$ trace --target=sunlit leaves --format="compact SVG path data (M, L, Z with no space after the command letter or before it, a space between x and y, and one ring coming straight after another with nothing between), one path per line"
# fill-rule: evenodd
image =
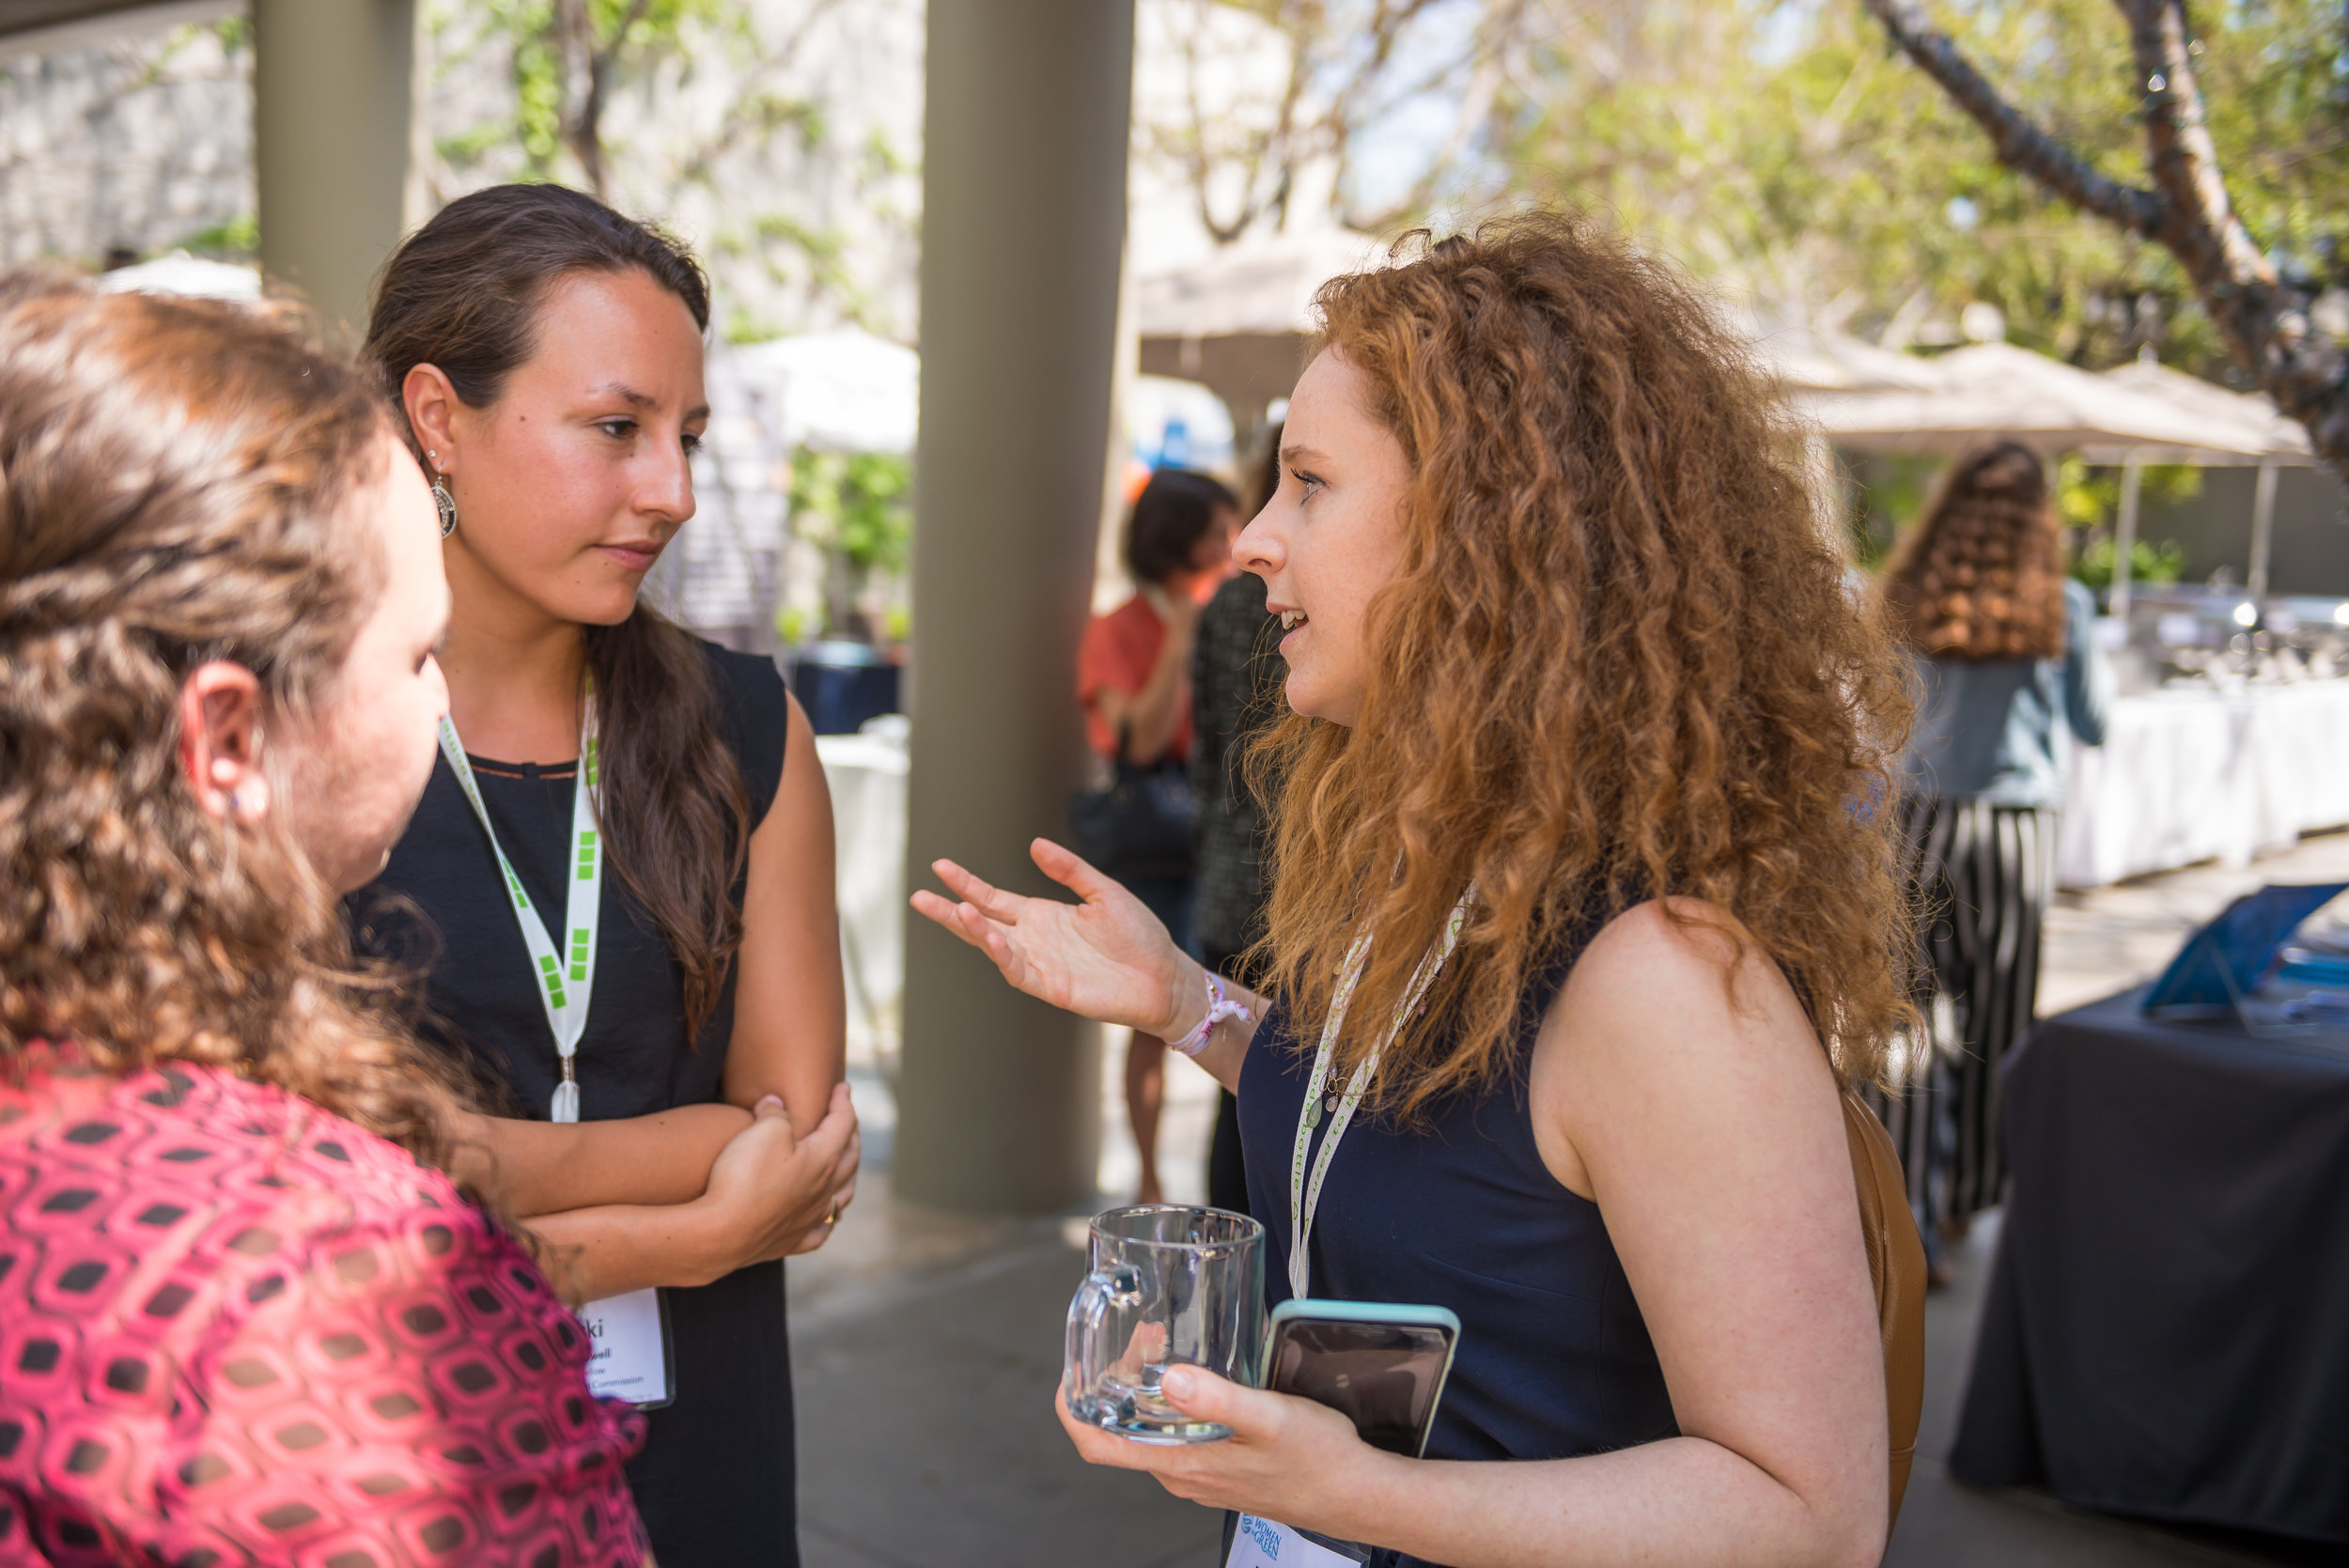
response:
M2170 254L2075 211L1996 163L1986 137L1937 87L1891 51L1881 29L1856 0L1613 0L1567 9L1517 108L1521 179L1535 190L1609 207L1659 248L1789 314L1905 342L1946 341L1969 301L1999 305L2015 340L2094 366L2115 363L2150 342L2166 362L2224 377L2232 365ZM2246 225L2289 271L2324 278L2349 265L2349 81L2338 0L2244 0L2193 8L2205 35L2196 59L2223 169ZM2122 18L2109 0L1969 0L1934 9L2003 94L2106 174L2145 184L2141 95Z

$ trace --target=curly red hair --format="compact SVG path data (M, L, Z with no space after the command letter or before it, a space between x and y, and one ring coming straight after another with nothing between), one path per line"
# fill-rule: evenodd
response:
M1361 372L1410 463L1405 567L1370 607L1372 672L1356 728L1291 715L1254 750L1252 767L1285 778L1272 838L1267 959L1274 986L1304 1018L1326 1016L1344 954L1362 929L1378 935L1339 1054L1350 1071L1466 886L1476 883L1481 904L1429 1003L1390 1049L1379 1076L1382 1101L1408 1117L1437 1096L1494 1082L1513 1062L1522 994L1569 940L1665 890L1724 910L1790 979L1845 1081L1874 1079L1906 1008L1906 914L1899 884L1887 761L1906 735L1910 698L1889 640L1816 519L1796 459L1798 446L1743 348L1683 278L1581 216L1537 211L1498 220L1439 244L1414 235L1407 263L1330 282L1318 296L1323 345Z

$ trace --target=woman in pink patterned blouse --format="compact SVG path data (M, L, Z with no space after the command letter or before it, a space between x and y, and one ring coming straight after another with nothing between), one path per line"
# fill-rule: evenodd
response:
M639 1426L585 1391L585 1337L526 1252L443 1174L443 1131L463 1098L389 1015L391 986L352 964L333 900L377 871L426 780L445 693L431 654L446 613L433 501L365 381L283 313L0 281L0 1564L630 1565L647 1558L621 1470Z

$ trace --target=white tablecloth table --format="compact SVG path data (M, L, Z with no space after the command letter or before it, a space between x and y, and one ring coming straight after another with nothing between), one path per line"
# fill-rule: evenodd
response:
M2349 824L2349 678L2236 688L2183 688L2119 698L2112 706L2104 746L2074 749L2058 837L2058 885L2081 890L2212 859L2232 866L2247 865L2258 853L2286 847L2307 831Z
M837 861L836 885L848 984L848 1009L851 1041L886 1055L893 1052L899 1027L903 983L908 752L901 721L873 733L818 737L817 744L832 800Z

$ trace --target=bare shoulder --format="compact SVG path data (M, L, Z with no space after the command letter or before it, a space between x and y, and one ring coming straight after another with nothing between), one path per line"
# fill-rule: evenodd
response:
M1762 946L1725 908L1700 900L1683 898L1638 905L1614 917L1592 939L1545 1017L1534 1049L1530 1085L1546 1161L1571 1189L1591 1196L1593 1162L1606 1163L1606 1146L1650 1138L1675 1144L1714 1118L1772 1106L1804 1118L1834 1111L1834 1079L1826 1053L1791 986Z
M773 803L754 831L752 843L754 872L763 846L800 846L820 839L828 845L832 829L829 787L811 722L795 695L785 692L786 737L781 781ZM786 853L778 846L770 853Z
M1733 1042L1757 1028L1772 1033L1791 1022L1815 1050L1817 1043L1790 984L1756 939L1726 908L1696 898L1676 898L1638 904L1611 919L1591 940L1552 1007L1548 1022L1608 1049L1643 1043L1645 1056L1735 1049Z
M794 761L815 767L820 776L820 760L817 754L816 738L809 717L796 695L786 690L784 696L786 717L786 770Z

